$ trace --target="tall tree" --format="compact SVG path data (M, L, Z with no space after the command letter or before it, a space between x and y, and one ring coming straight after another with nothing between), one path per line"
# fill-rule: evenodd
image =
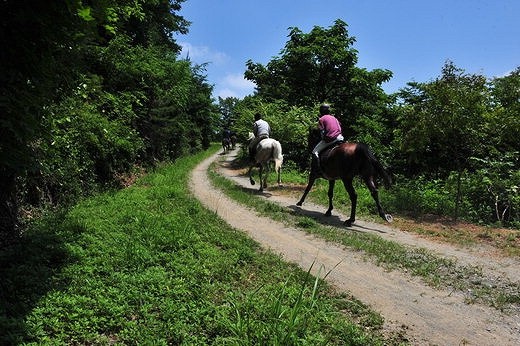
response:
M409 88L402 91L400 95L404 99L404 104L401 115L397 138L400 142L400 147L407 157L409 166L415 166L412 172L427 172L438 177L447 178L452 172L456 172L456 200L455 216L457 216L462 196L461 186L463 173L472 169L471 157L481 157L484 117L488 110L486 78L480 75L466 74L464 70L456 67L450 60L443 67L441 77L429 83L410 83Z
M44 106L69 87L81 66L72 63L77 55L78 49L92 33L92 26L78 15L82 7L78 2L66 1L55 1L51 2L6 0L0 3L0 16L1 20L0 41L2 45L0 52L0 63L2 70L0 77L0 112L2 116L0 123L0 196L0 244L7 239L13 238L17 221L16 178L25 171L34 167L31 143L38 137L41 131L41 122Z
M235 108L239 102L239 99L234 97L229 97L225 98L219 97L218 100L218 104L220 115L220 128L226 128L224 127L230 128L232 127L237 117L235 110Z
M488 131L495 147L501 151L520 152L520 118L520 67L518 67L506 76L494 78L491 82L490 88L491 90L491 100L493 112L489 118L489 126Z
M484 117L488 109L487 97L486 78L481 75L466 74L464 70L455 66L451 61L447 61L442 70L442 75L431 83L409 83L408 88L402 90L400 94L403 103L399 120L398 137L401 149L407 154L409 165L417 167L412 171L430 172L435 175L445 175L452 171L459 172L470 167L470 158L478 154L483 132Z
M378 69L371 71L356 67L358 51L353 48L356 39L349 35L346 23L338 19L331 27L327 28L316 26L308 33L304 33L296 27L290 28L289 39L278 57L273 58L266 66L249 60L246 64L247 68L244 76L256 84L258 95L268 100L284 99L290 106L311 107L326 101L332 104L337 116L342 122L348 137L354 137L363 125L359 123L357 128L353 126L362 117L383 114L390 101L382 89L381 84L389 80L392 75L391 71Z

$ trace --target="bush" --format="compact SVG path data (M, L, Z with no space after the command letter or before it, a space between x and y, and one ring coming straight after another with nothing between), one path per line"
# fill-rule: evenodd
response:
M396 210L414 215L426 214L449 215L454 215L455 205L455 200L442 181L438 180L429 181L423 177L419 177L409 180L399 177L397 181L400 181L389 190L386 202L391 209Z
M480 169L471 174L467 174L463 180L462 187L463 194L469 205L466 211L469 218L473 221L488 223L493 223L498 222L507 226L512 226L520 224L520 172L511 168L509 169L501 169L494 165L489 165L488 167Z
M44 119L44 126L47 132L45 136L34 145L38 166L27 175L22 183L27 186L26 198L29 203L36 204L45 201L55 204L68 203L73 201L78 197L95 191L98 186L107 186L114 185L116 176L120 173L129 171L136 162L144 144L136 132L116 114L110 114L111 120L108 114L103 114L92 100L88 102L82 101L85 87L79 86L76 96L65 99L61 104L50 107Z
M507 177L493 173L488 169L482 169L470 174L466 172L462 177L460 183L461 200L457 212L456 205L458 183L458 172L453 172L444 180L429 180L422 176L411 179L398 178L399 182L388 191L385 202L391 209L414 215L431 214L458 217L474 222L489 224L499 222L507 226L517 226L520 221L520 196L518 192L520 184L520 172L515 172Z

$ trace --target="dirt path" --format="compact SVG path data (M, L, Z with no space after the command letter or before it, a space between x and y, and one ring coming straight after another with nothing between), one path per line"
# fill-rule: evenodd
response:
M216 154L197 166L192 174L190 186L193 193L207 208L215 212L233 227L245 231L256 241L306 270L315 262L314 267L317 271L322 265L322 272L333 269L327 279L339 290L349 292L385 317L385 328L392 330L404 329L407 336L413 345L520 345L520 315L508 316L488 307L477 304L466 305L463 293L434 289L427 286L419 279L397 271L389 272L363 259L362 254L331 244L267 218L258 216L255 212L233 201L212 186L207 175L207 169L212 162L220 157ZM426 247L442 255L459 260L463 263L476 263L491 275L507 277L515 281L519 280L520 267L517 262L508 259L504 260L488 257L482 248L470 251L428 241L386 226L359 221L355 228L364 232L375 232L383 237L409 245ZM295 199L276 193L276 189L268 190L263 195L270 200L295 209ZM241 185L252 188L247 179L223 167L220 172ZM323 215L324 207L305 203L301 210L314 216ZM345 216L336 213L336 217L328 218L326 222L340 225ZM225 159L232 160L235 153L231 152Z

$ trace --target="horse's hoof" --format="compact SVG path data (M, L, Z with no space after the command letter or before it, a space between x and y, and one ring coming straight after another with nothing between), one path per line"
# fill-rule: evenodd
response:
M332 215L331 212L332 211L327 211L324 215L328 217Z
M344 221L344 226L349 227L351 227L354 221L353 221L349 219L349 220Z
M298 206L302 206L303 203L300 201L295 204Z
M385 220L390 223L393 222L393 218L392 215L388 214L385 214Z

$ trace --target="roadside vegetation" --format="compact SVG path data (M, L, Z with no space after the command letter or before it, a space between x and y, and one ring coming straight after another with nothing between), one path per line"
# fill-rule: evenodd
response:
M163 165L128 188L103 194L83 200L69 211L36 219L23 235L21 242L0 251L0 344L28 345L112 344L243 345L320 345L396 345L405 343L401 335L382 336L382 318L349 295L337 295L323 280L328 273L323 272L317 277L284 262L281 258L263 250L241 232L231 228L191 196L188 190L189 173L199 161L218 150L214 147L208 151Z
M428 284L434 287L446 287L463 292L468 303L475 302L480 302L506 312L514 312L520 310L520 283L506 280L485 277L479 267L462 265L453 260L440 257L423 248L412 248L392 241L386 240L376 235L360 232L350 232L345 229L323 224L310 217L302 215L293 209L286 208L258 196L255 189L245 189L220 175L216 163L211 167L210 176L213 183L230 197L243 204L251 207L261 214L300 229L305 232L318 236L328 241L334 242L362 252L375 263L389 270L400 270L421 278ZM360 213L376 222L373 201L366 189L360 187L358 200ZM327 204L327 187L322 182L317 184L308 198L317 204L324 205L324 211ZM284 186L293 186L297 184L302 191L304 187L300 173L284 170ZM345 192L338 191L335 195L335 208L348 215L350 204ZM284 187L276 190L283 194ZM456 237L457 232L453 232L452 238ZM295 196L296 202L299 196ZM274 184L274 180L269 183Z

